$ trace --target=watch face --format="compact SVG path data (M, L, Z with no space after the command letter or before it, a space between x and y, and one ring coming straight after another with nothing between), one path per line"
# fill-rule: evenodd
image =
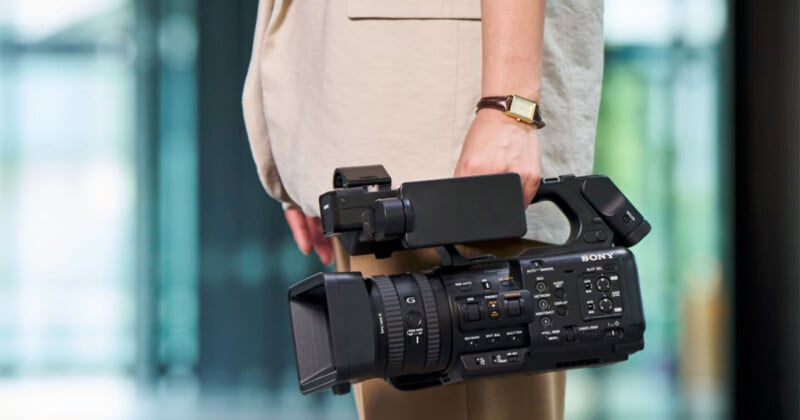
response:
M526 122L531 123L534 121L535 111L537 104L534 102L519 96L513 95L510 107L508 113L512 116Z

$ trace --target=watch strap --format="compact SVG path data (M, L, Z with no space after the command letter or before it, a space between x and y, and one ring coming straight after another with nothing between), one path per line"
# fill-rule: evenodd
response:
M510 108L510 102L513 96L509 95L510 96L499 96L483 97L478 101L477 106L478 110L485 108L491 108L500 110L506 113Z
M530 120L524 119L519 116L512 113L512 102L515 98L515 95L509 95L505 96L492 96L480 98L476 106L476 112L481 109L488 108L500 110L507 115L520 121L532 124L538 129L543 128L545 124L542 118L538 103L534 101L521 97L517 97L524 101L534 104L534 108L532 117Z

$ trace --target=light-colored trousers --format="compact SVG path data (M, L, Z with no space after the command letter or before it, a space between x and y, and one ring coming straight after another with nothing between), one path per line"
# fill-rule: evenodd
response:
M565 372L552 372L541 374L524 374L476 379L453 384L414 391L399 391L382 379L368 380L355 385L353 390L360 420L516 420L550 420L563 418L565 383ZM376 259L370 255L350 257L335 240L335 262L337 271L350 271L361 272L364 277L382 274L391 274L423 270L439 264L438 254L432 249L397 252L387 259ZM534 242L519 240L508 240L459 248L466 257L490 253L499 257L515 255L524 249L538 245Z

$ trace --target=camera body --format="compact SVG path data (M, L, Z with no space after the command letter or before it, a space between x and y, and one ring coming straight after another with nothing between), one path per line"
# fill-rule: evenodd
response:
M513 258L497 259L490 255L469 259L462 257L452 244L524 235L524 213L519 176L509 174L407 183L396 190L389 190L390 180L381 167L337 169L333 183L338 189L322 195L320 201L325 233L339 236L352 255L369 252L383 257L396 250L438 245L443 265L424 272L362 277L360 273L318 273L289 288L289 304L301 392L306 393L331 388L336 393L347 393L350 383L374 377L384 377L397 388L407 390L457 382L469 378L524 372L538 372L617 362L642 349L645 324L635 260L628 248L643 238L651 227L608 178L601 176L574 177L567 176L544 180L534 201L549 200L558 206L570 222L571 232L565 245L530 249Z
M390 382L402 389L412 389L437 383L451 383L470 378L508 373L545 371L609 363L626 360L630 354L642 349L645 325L635 264L632 254L624 248L612 249L589 253L583 252L544 255L532 250L512 259L480 262L456 268L442 268L426 275L430 278L439 276L450 305L450 321L452 325L451 357L445 370L426 375L412 374L390 378ZM408 320L404 326L407 347L414 345ZM416 309L403 298L401 304L406 315ZM438 314L438 318L448 318L447 314Z

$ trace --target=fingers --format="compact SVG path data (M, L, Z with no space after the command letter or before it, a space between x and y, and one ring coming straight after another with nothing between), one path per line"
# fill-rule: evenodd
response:
M311 236L309 231L304 213L298 209L288 209L284 211L285 217L289 226L295 241L299 249L303 254L308 255L312 248L312 243Z
M526 173L522 173L520 174L522 181L523 197L526 208L532 201L536 194L541 180L541 177L538 170L537 171Z
M317 217L306 217L306 222L313 245L314 249L323 265L328 265L331 263L333 254L331 239L323 235L321 220Z
M316 217L307 217L300 209L286 209L284 214L298 248L303 254L308 255L313 248L319 257L320 261L325 265L329 265L333 257L333 249L331 239L324 236L320 219Z

